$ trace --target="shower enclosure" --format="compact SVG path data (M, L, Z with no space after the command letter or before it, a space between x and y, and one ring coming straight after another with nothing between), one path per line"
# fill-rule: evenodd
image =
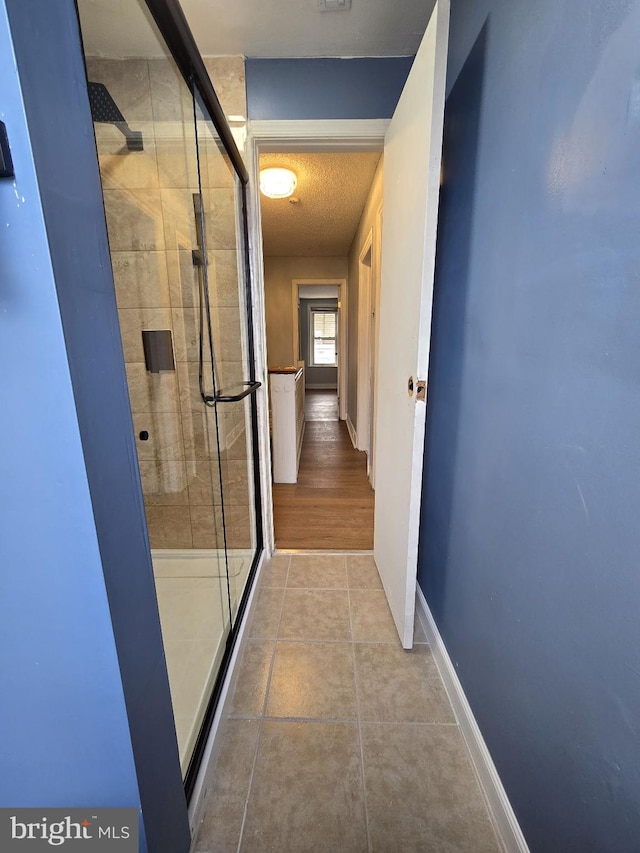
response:
M246 171L212 84L175 1L135 0L119 3L117 17L109 0L78 0L79 13L130 401L181 764L188 792L193 784L219 688L262 545L257 449L256 396L260 383L255 381L246 231ZM234 58L207 61L212 74L222 79L236 123L244 116L242 60Z

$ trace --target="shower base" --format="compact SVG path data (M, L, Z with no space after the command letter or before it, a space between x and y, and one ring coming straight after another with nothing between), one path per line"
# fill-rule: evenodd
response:
M228 556L228 593L227 588L227 569L223 550L151 550L161 624L182 772L186 771L220 665L230 624L229 601L234 616L245 585L253 554L249 551L233 551Z

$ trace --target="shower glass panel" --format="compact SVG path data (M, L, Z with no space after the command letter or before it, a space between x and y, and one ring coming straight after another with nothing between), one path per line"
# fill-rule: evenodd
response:
M247 581L257 541L255 506L253 438L250 429L253 419L254 395L250 393L253 376L249 342L249 326L250 310L245 272L246 253L242 186L231 164L212 121L208 117L197 90L195 96L196 136L202 192L203 235L208 261L208 290L215 359L214 376L218 415L218 436L220 444L220 463L224 504L223 520L227 547L232 617L236 616Z
M137 0L119 4L117 25L110 0L78 0L79 11L124 355L177 737L183 774L193 779L222 666L228 659L234 617L260 544L256 535L253 452L255 397L226 402L224 389L251 378L247 339L247 307L244 297L244 229L236 175L200 99L186 83L144 2ZM148 350L156 344L153 336L143 345L143 332L169 331L171 346L163 349L162 369L158 373Z

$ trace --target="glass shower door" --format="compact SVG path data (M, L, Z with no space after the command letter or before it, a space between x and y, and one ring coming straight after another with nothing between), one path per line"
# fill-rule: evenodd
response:
M227 450L230 438L220 428L212 395L214 363L201 331L204 305L201 295L206 273L206 256L198 249L202 239L200 213L202 209L192 91L183 79L164 40L140 0L119 4L119 27L104 26L112 12L108 0L78 1L123 349L162 630L182 771L186 776L201 734L232 629L222 498L221 447ZM138 32L140 55L132 56L127 32Z
M226 153L219 136L196 90L195 98L196 137L201 187L203 243L206 248L209 318L214 357L214 381L220 451L219 456L222 491L220 518L224 526L232 619L237 615L258 543L256 496L257 473L254 454L255 392L260 384L255 379L251 354L251 309L247 275L247 254L243 187Z

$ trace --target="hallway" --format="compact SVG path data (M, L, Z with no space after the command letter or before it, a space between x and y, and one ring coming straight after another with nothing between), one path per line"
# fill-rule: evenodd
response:
M415 649L405 653L400 645L371 555L278 555L264 566L232 697L227 705L222 740L193 853L267 852L298 853L417 850L495 853L500 849L461 734L421 628L417 628Z
M365 454L354 449L345 423L338 420L336 392L311 390L306 393L306 425L297 484L273 484L275 540L278 549L369 550L373 548L373 527L374 493L367 479Z

